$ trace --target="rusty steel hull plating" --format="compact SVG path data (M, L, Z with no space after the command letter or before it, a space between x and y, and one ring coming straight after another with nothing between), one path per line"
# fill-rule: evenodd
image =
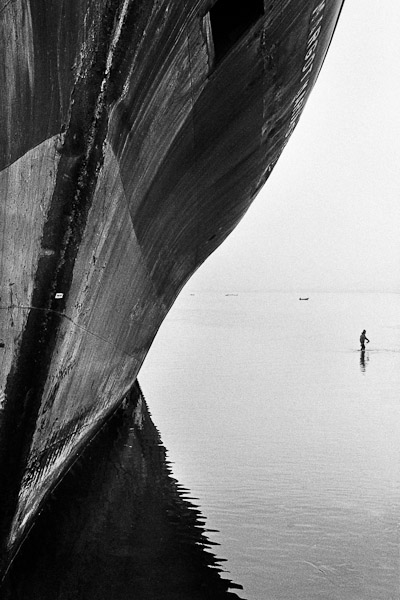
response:
M156 332L185 282L235 227L270 174L297 123L324 60L341 8L342 0L266 0L246 16L248 23L232 41L218 28L210 0L174 1L92 0L61 2L38 0L3 2L0 15L1 29L2 85L0 169L1 217L1 346L0 476L2 488L1 539L5 566L30 526L44 499L85 445L122 402L132 386Z

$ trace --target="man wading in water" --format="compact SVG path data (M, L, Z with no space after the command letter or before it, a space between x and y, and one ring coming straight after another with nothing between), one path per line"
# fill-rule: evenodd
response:
M365 351L365 340L368 344L369 343L369 339L367 338L365 334L366 334L366 330L363 330L361 335L360 336L361 351Z

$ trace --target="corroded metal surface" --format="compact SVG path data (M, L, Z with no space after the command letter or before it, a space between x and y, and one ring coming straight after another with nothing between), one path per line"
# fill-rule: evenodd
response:
M134 0L70 0L63 2L44 0L3 0L0 9L1 81L0 131L3 142L0 148L1 240L1 354L0 481L2 488L0 532L4 556L12 556L47 494L85 444L122 401L136 377L148 349L166 313L188 278L235 227L268 177L293 131L323 63L343 0L265 0L247 26L233 42L213 40L212 1Z

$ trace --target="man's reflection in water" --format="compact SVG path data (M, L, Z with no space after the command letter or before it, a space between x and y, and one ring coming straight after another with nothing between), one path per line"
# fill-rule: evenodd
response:
M369 361L369 355L368 353L367 355L365 350L361 350L360 355L360 368L362 373L365 373L366 369L366 363L370 362Z

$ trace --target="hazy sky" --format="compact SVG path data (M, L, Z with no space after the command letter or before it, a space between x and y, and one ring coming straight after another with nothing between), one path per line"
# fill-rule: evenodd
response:
M283 289L306 293L313 290L365 290L400 291L400 35L400 0L345 0L343 11L323 68L298 125L267 183L238 227L228 239L206 262L187 285L189 290L212 289L222 290Z

